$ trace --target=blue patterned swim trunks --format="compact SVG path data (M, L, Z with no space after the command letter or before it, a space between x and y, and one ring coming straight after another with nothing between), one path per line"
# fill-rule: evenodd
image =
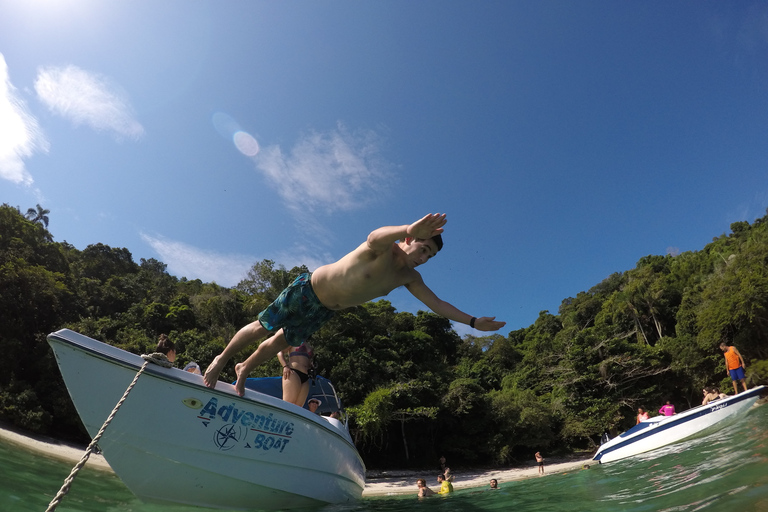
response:
M311 285L311 273L303 273L296 278L293 283L283 290L276 300L258 315L258 319L262 326L271 332L282 328L286 339L289 345L297 347L319 329L333 316L335 312L326 308L318 299Z

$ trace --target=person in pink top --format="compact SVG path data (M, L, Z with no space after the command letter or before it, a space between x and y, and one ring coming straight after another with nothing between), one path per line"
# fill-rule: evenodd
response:
M671 404L669 400L667 400L665 405L664 405L659 409L659 413L662 415L667 416L671 416L675 414L676 414L674 405Z
M650 419L649 418L649 414L643 407L639 407L638 409L637 420L636 424L638 424L642 421Z

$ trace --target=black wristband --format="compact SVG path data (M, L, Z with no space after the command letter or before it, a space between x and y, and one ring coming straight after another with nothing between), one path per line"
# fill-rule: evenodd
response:
M475 317L471 317L469 324L470 327L473 328L475 327L475 321L478 319Z

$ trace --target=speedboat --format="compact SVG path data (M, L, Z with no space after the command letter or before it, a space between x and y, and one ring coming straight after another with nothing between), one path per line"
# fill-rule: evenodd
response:
M103 433L98 445L114 472L137 497L146 502L169 503L233 510L275 510L345 503L360 498L365 485L365 466L350 436L347 424L339 419L320 415L280 399L279 377L261 387L256 379L251 379L243 397L237 396L233 385L219 381L215 389L206 388L202 376L174 368L167 368L149 363ZM142 357L95 340L65 328L47 336L74 405L88 433L94 438L146 361ZM319 386L310 396L319 396L326 411L340 404L331 384L318 376Z
M602 443L593 459L601 463L614 461L650 451L697 435L706 433L722 427L729 420L735 419L750 408L765 390L765 386L758 386L747 391L699 406L672 416L658 416L643 421L613 439L604 438Z

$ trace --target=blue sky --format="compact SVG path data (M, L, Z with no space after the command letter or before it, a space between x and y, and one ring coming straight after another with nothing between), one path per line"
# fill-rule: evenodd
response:
M642 256L699 250L735 222L763 217L768 201L768 8L766 2L462 1L342 1L0 0L0 201L25 210L38 203L51 211L49 228L56 239L81 249L96 242L129 249L135 258L159 258L175 276L234 286L254 262L269 258L289 268L303 263L312 269L345 255L378 226L407 224L431 212L448 213L443 252L420 269L428 285L442 298L474 316L493 316L508 322L501 334L531 325L542 309L556 313L561 301L593 286L612 273L631 269ZM423 309L405 290L397 290L388 297L399 311Z

